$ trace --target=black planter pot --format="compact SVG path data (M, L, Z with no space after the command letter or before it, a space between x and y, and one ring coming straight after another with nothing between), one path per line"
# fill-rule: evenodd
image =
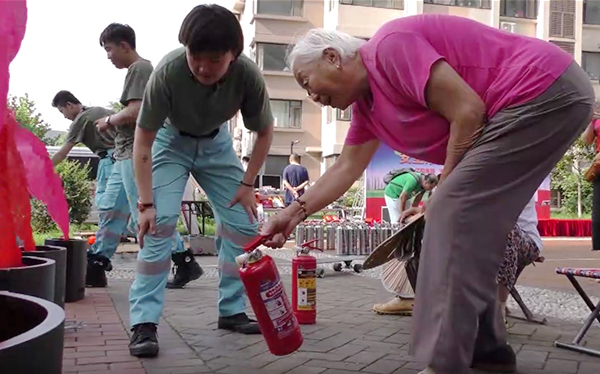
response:
M64 310L52 302L38 298L10 292L0 291L0 344L0 373L21 374L43 373L48 374L62 374L62 369L64 329L65 314Z
M51 246L48 245L44 246L36 246L36 250L31 252L22 252L26 255L29 255L37 257L49 258L55 261L55 277L54 302L62 308L64 308L65 300L66 269L67 259L67 251L65 247Z
M55 275L56 263L53 259L30 256L22 256L22 262L24 266L18 267L0 269L0 291L7 291L37 297L52 302L54 301Z
M82 300L85 296L85 284L87 264L87 254L88 246L87 242L83 240L73 239L66 240L62 239L46 239L44 244L50 246L65 247L67 252L65 296L65 302L67 303Z

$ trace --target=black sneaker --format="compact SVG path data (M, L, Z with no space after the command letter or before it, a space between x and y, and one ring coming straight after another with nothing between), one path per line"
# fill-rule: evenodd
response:
M490 352L482 353L484 352L475 352L471 368L477 370L498 373L516 373L516 356L511 346L508 344L504 347L502 347Z
M132 329L133 334L129 346L130 355L138 357L157 357L159 350L157 335L157 325L150 323L143 323L134 326Z
M107 280L105 272L112 270L112 265L110 260L106 257L102 255L96 254L89 254L88 252L87 258L86 281L86 287L97 287L102 288L107 286Z
M193 253L188 249L186 252L178 253L172 255L172 259L174 263L173 271L174 273L174 278L166 284L167 289L181 289L188 283L199 278L203 275L203 270L195 259Z
M218 322L218 329L223 329L244 334L261 334L260 328L258 324L255 320L250 319L245 313L241 313L232 316L224 317L219 317Z

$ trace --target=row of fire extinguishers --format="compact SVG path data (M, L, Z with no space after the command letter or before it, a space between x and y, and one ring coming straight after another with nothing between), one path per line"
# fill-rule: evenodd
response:
M263 254L258 247L265 242L267 238L260 236L245 247L245 253L236 258L240 276L263 336L271 353L278 356L288 355L299 349L303 342L303 336L298 324L316 324L316 295L317 263L316 258L310 255L310 250L322 250L312 245L315 241L303 243L292 262L292 304L290 304L274 260L268 254Z
M335 250L337 255L368 255L381 243L400 230L400 225L396 223L392 224L385 222L368 224L364 222L346 221L331 222L313 221L308 221L300 224L296 227L295 238L296 247L301 247L303 243L315 241L318 248L322 248L328 250Z

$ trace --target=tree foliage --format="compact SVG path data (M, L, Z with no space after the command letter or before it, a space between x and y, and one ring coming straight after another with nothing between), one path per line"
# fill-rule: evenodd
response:
M594 147L586 145L579 138L559 162L551 173L551 189L560 191L562 198L562 206L565 213L578 214L578 189L581 188L581 198L582 214L587 214L591 212L593 187L591 183L585 181L584 175L595 155Z
M78 161L65 160L56 167L57 172L61 178L67 201L69 208L69 214L70 222L76 224L84 223L91 213L92 205L92 184L88 178L90 166L87 164L82 167ZM33 197L31 200L31 208L32 212L31 225L35 232L45 233L55 230L56 226L48 214L45 205Z
M118 102L110 101L107 107L109 109L117 113L124 109L125 107L122 103Z
M30 131L46 144L51 145L55 140L45 137L50 129L50 125L41 119L41 114L36 112L35 102L29 98L28 94L26 92L24 96L9 96L7 106L14 111L18 123L22 126Z

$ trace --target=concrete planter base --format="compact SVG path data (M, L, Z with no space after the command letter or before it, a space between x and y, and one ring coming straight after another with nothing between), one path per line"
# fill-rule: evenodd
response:
M0 269L0 291L7 291L37 297L54 303L56 262L52 259L30 256L23 256L22 259L23 266L19 267L7 268Z
M21 374L43 373L48 374L62 374L63 346L65 313L62 308L50 301L22 294L0 291L0 350L0 373Z
M64 247L67 251L66 277L65 298L66 303L79 301L85 297L85 285L87 265L87 254L88 246L87 242L83 240L73 239L66 240L60 239L45 239L45 245L50 246Z

